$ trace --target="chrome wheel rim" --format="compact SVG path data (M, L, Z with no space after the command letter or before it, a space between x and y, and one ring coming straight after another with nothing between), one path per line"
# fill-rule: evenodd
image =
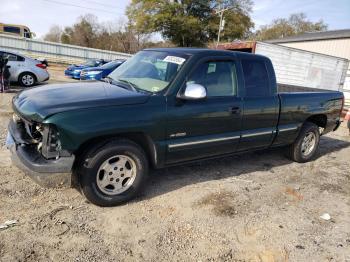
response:
M24 85L28 86L34 84L34 80L33 76L29 75L25 75L22 77L22 81Z
M311 154L313 151L316 145L316 135L312 132L308 132L305 136L302 143L301 148L301 149L303 156L307 156Z
M128 156L124 155L117 155L110 158L103 162L99 169L97 173L96 180L98 188L105 194L110 195L116 195L120 194L124 192L130 188L134 182L136 177L136 165L135 161Z

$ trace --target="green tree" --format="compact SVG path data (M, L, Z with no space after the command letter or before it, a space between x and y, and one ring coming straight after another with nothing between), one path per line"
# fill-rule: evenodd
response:
M229 0L223 1L201 0L162 0L158 1L154 0L132 0L127 10L127 14L134 30L142 34L160 32L164 38L179 46L204 46L210 41L216 39L219 23L219 18L215 11L219 8L230 8L225 14L226 27L223 33L226 39L242 38L253 25L250 19L249 14L252 4L251 0Z
M328 26L321 20L317 22L313 23L314 22L309 21L304 13L298 13L296 14L292 14L288 19L282 18L277 19L273 20L271 24L263 26L258 30L256 32L253 36L256 40L262 40L277 39L285 37L290 36L301 34L307 32L323 31L327 30Z
M71 27L66 27L63 32L61 36L61 41L64 43L71 44L88 47L94 47L97 40L100 27L99 23L98 25L97 17L91 14L87 14L78 18L78 22Z

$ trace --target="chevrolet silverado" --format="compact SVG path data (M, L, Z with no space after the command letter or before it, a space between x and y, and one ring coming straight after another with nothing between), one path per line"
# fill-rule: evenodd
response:
M42 186L78 185L88 200L99 206L113 206L130 200L144 187L150 168L158 168L253 150L284 146L289 159L299 162L307 162L314 157L318 147L320 136L338 128L343 104L343 94L338 91L293 93L277 93L275 73L271 61L263 56L237 52L189 48L171 48L167 49L149 49L139 52L114 71L103 81L48 85L24 90L13 98L14 117L9 126L7 145L12 153L12 162Z

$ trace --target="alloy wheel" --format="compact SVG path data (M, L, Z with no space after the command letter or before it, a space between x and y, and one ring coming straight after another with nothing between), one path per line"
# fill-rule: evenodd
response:
M108 195L117 195L122 193L129 189L132 185L135 179L136 175L136 164L134 160L128 156L124 155L117 155L110 158L103 162L99 169L97 173L96 180L98 188L104 193Z
M307 132L305 136L302 143L301 148L302 154L306 157L312 153L316 145L316 135L312 132Z
M22 82L25 86L29 86L33 85L35 80L33 76L31 75L23 75L22 78Z

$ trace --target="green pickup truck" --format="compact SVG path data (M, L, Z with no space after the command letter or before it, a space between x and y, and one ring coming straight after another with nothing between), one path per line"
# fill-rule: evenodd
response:
M79 187L89 201L100 206L112 206L131 200L144 186L150 168L158 168L253 150L285 146L287 155L294 161L305 162L312 159L318 147L320 135L338 129L344 99L342 92L277 93L275 74L271 61L266 57L238 52L185 48L149 49L139 52L114 71L103 81L48 85L24 90L13 98L14 116L9 125L7 144L12 153L12 162L42 186L74 185Z

